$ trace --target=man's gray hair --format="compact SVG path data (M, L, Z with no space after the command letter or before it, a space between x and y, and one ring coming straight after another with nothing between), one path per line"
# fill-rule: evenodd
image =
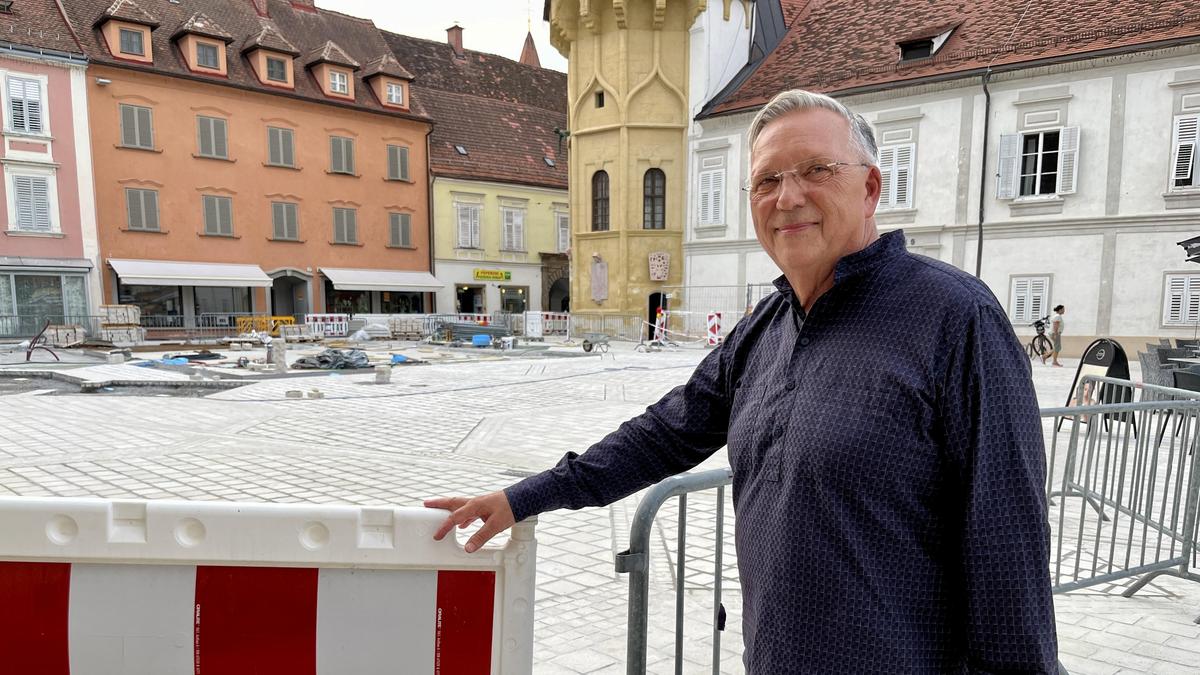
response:
M869 123L860 115L852 112L845 105L833 98L826 95L799 89L780 92L765 106L760 110L751 123L748 138L751 149L758 137L769 123L792 112L809 109L825 109L835 112L847 120L850 131L850 144L863 161L873 164L877 164L877 148L874 135Z

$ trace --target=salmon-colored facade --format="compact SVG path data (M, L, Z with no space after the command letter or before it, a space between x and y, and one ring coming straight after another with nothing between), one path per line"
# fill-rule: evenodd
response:
M64 0L63 5L91 61L87 84L104 301L141 306L145 326L180 326L204 319L225 321L234 314L397 313L433 311L433 294L441 285L431 274L427 145L431 122L409 87L412 76L398 63L372 22L318 9L310 2L205 2L202 7L120 0Z
M426 143L427 124L387 116L125 69L93 66L89 86L90 120L97 173L95 178L101 254L107 259L138 259L253 264L275 279L280 272L291 279L318 280L321 267L429 271L429 246ZM323 284L313 283L308 295L294 295L291 308L277 296L269 302L264 288L255 289L252 311L293 314L338 309L325 301ZM120 104L151 109L154 147L148 150L122 146ZM137 230L128 226L126 188L157 190L160 230ZM197 116L226 120L228 160L199 157ZM232 235L206 235L202 196L230 197L232 208ZM292 130L295 168L268 165L268 128ZM275 239L271 210L274 202L298 204L298 240ZM354 175L330 172L331 137L354 139ZM357 210L357 243L334 243L333 207ZM387 180L388 144L409 149L409 181ZM412 239L408 248L391 244L389 228L391 212L410 214ZM117 301L116 273L105 274L105 298Z

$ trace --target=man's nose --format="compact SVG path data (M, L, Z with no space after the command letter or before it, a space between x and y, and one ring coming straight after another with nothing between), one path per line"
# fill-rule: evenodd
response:
M776 209L783 211L791 210L804 205L807 200L806 192L807 188L800 179L790 172L781 176L776 197Z

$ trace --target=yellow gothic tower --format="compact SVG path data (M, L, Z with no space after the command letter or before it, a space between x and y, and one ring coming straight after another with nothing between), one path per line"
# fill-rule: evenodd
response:
M570 149L569 183L572 227L570 275L572 312L598 312L651 319L669 288L682 284L687 168L689 29L698 14L706 8L708 0L546 0L552 45L569 60L568 77Z

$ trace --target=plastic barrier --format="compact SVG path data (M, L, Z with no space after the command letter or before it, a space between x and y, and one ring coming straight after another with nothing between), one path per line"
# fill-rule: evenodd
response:
M532 672L532 630L536 545L532 520L517 524L505 548L489 547L469 556L450 538L436 543L431 536L446 513L418 508L2 497L0 507L0 650L3 672L53 674L107 673L189 675L255 672L261 675L405 672L419 675L528 674Z
M306 314L304 323L314 326L315 329L326 337L346 337L349 333L349 322L350 318L348 314Z
M719 312L711 312L708 314L707 327L707 346L715 346L719 345L722 339L720 335L720 330L722 314Z

